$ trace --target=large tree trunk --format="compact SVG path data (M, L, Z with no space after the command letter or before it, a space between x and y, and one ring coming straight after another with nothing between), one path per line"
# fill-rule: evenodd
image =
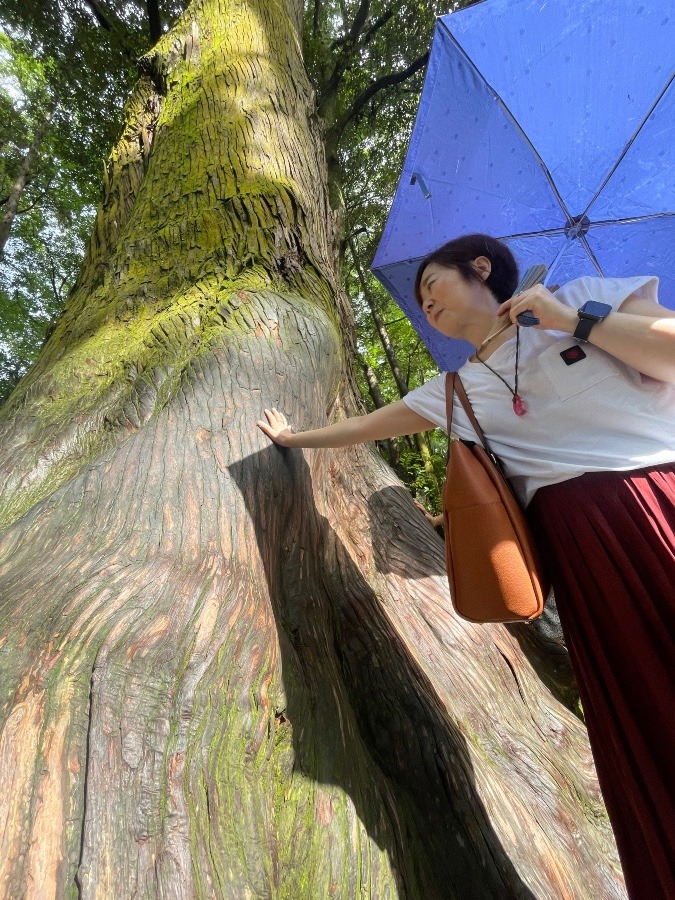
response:
M107 168L104 196L81 277L41 358L3 408L0 685L0 881L3 896L34 898L424 898L619 898L624 891L583 727L541 684L511 631L465 624L449 610L442 543L371 448L300 453L271 446L254 425L265 405L281 408L302 428L353 410L349 313L335 284L334 244L318 125L298 49L298 7L288 0L201 0L158 45L127 108L125 130Z

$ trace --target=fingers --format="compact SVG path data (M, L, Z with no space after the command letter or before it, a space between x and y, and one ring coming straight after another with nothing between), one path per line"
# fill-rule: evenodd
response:
M279 412L276 408L272 408L272 410L267 409L263 410L268 420L271 425L280 424L286 425L287 424L285 416Z
M516 322L518 314L528 311L541 320L538 327L549 328L556 327L556 320L558 316L558 312L562 305L547 288L539 283L515 296L503 306L507 307L511 321Z
M435 527L439 524L442 524L443 516L441 515L436 516L429 512L420 502L413 498L413 501L418 510L423 514L425 518L429 523Z
M517 297L513 297L503 303L498 307L497 312L497 317L503 315L510 310L512 304ZM519 297L521 295L515 295Z
M271 409L264 409L264 413L267 421L262 420L258 420L256 424L259 429L271 440L276 443L280 443L279 437L281 433L289 429L288 423L284 415L280 413L275 407Z
M500 305L497 311L497 317L508 313L511 322L516 323L517 316L524 311L532 309L536 299L540 294L541 285L535 285L535 286L520 293L515 295Z

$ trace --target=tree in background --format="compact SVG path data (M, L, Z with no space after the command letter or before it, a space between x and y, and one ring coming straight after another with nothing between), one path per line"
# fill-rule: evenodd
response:
M121 109L137 76L137 59L149 47L150 37L146 4L120 3L124 18L109 9L110 5L78 0L3 0L0 11L0 108L8 114L0 116L0 399L4 399L30 365L61 311L77 274L99 197L102 165L119 133ZM178 7L166 4L174 15Z
M396 187L417 106L435 14L448 11L449 5L412 2L315 2L306 4L304 27L305 60L316 90L318 110L325 124L325 139L332 206L340 212L342 281L356 314L359 360L357 379L367 408L402 397L437 369L408 321L368 271ZM392 440L380 447L385 458L421 501L438 512L446 444L444 438L418 435L413 438ZM395 327L391 331L386 323L393 320Z

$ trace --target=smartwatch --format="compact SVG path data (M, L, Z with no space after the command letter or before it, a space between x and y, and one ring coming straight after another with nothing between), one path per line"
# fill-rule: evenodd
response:
M578 311L579 322L574 332L573 337L584 342L588 341L591 330L596 323L602 321L612 311L612 307L608 304L603 303L591 300L585 303Z

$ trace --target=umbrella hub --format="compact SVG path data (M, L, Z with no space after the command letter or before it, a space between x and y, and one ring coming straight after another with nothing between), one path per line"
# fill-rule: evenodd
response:
M588 232L591 223L588 217L584 214L570 218L564 229L564 233L567 238L571 240L577 239L582 237Z

